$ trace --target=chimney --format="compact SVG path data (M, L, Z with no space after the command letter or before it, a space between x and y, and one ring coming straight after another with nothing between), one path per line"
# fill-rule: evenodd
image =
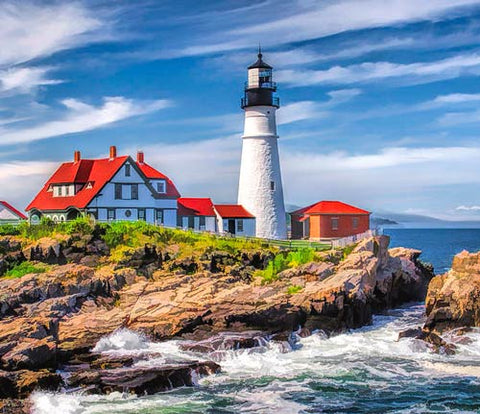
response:
M117 156L117 151L116 146L110 146L110 157L109 157L111 160L116 158Z
M81 155L80 151L75 151L74 154L74 162L76 163L80 161L81 159Z
M137 163L142 164L144 163L144 155L143 151L138 151L137 154Z

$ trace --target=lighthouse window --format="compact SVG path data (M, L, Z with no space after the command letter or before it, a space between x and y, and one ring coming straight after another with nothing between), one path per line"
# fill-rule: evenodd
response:
M275 190L275 183L276 182L272 181L270 183L270 190L273 191Z

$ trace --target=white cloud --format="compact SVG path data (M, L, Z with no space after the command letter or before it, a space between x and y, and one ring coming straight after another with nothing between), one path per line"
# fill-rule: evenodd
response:
M386 62L368 62L346 66L334 66L325 70L281 70L277 72L276 77L278 81L287 83L294 86L306 86L318 84L346 84L363 83L388 79L396 78L405 83L413 82L418 83L426 83L438 80L455 78L465 74L480 75L480 54L470 54L468 55L460 55L436 61L405 64Z
M108 22L102 20L90 10L79 2L61 2L49 3L29 1L2 1L0 5L0 65L15 65L35 59L51 55L59 51L68 49L109 37L111 29Z
M39 86L56 84L61 82L60 80L48 79L47 74L51 68L45 67L14 67L6 70L0 71L0 93L11 92L11 91L27 93Z
M164 108L170 105L170 102L166 100L144 101L137 101L120 97L107 97L101 106L96 107L74 99L67 99L61 102L67 109L66 113L59 119L30 127L14 129L15 128L8 128L0 129L0 145L9 145L35 141L52 137L92 130L109 125L124 119L153 112Z
M11 162L4 162L0 163L0 199L9 201L17 208L23 211L29 202L44 184L48 177L59 165L53 162L31 161L13 161Z
M471 212L480 211L480 206L475 205L471 206L470 206L461 205L455 208L457 209L454 210L461 211L466 211Z

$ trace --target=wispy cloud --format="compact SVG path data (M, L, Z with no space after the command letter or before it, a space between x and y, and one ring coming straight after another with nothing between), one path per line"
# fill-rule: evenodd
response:
M475 54L460 55L436 61L405 64L386 62L368 62L346 66L334 66L326 70L282 70L276 73L277 80L295 86L307 86L319 84L347 84L364 83L388 79L400 79L402 83L426 83L441 80L455 78L467 74L480 75L480 54Z
M412 22L425 21L436 21L471 12L471 7L479 5L478 0L441 0L426 2L420 2L413 0L397 0L386 2L382 0L365 0L360 2L355 0L343 0L334 2L291 2L289 12L278 13L270 7L266 7L269 13L250 14L250 23L245 15L244 21L239 21L238 29L224 31L222 37L228 39L222 42L214 41L208 43L208 39L199 44L186 47L178 51L178 55L201 55L250 47L261 39L266 46L276 45L315 39L348 31L399 25Z
M39 58L51 55L59 51L68 49L110 37L111 27L107 21L103 20L91 10L86 7L80 2L65 2L43 3L31 1L7 1L0 2L0 66L15 65Z
M166 100L144 101L139 101L123 98L125 97L107 97L101 106L96 107L85 103L75 99L66 99L61 102L66 107L66 111L59 119L53 120L27 128L8 128L0 129L0 145L9 145L35 141L48 138L81 132L88 131L109 125L124 119L157 111L170 105L170 102Z
M480 211L480 206L476 205L469 206L461 205L455 208L457 209L454 210L460 211L473 212Z
M50 79L47 75L51 68L45 67L14 67L6 70L0 71L0 94L4 95L6 93L27 93L39 86L49 85L61 83L61 80Z

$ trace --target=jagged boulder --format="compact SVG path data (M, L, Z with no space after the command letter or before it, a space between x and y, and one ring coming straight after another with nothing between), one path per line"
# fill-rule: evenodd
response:
M434 277L430 283L426 299L426 306L427 320L425 324L425 328L431 331L440 333L444 331L462 327L480 326L480 252L474 253L469 253L464 251L454 257L451 270L444 274Z

